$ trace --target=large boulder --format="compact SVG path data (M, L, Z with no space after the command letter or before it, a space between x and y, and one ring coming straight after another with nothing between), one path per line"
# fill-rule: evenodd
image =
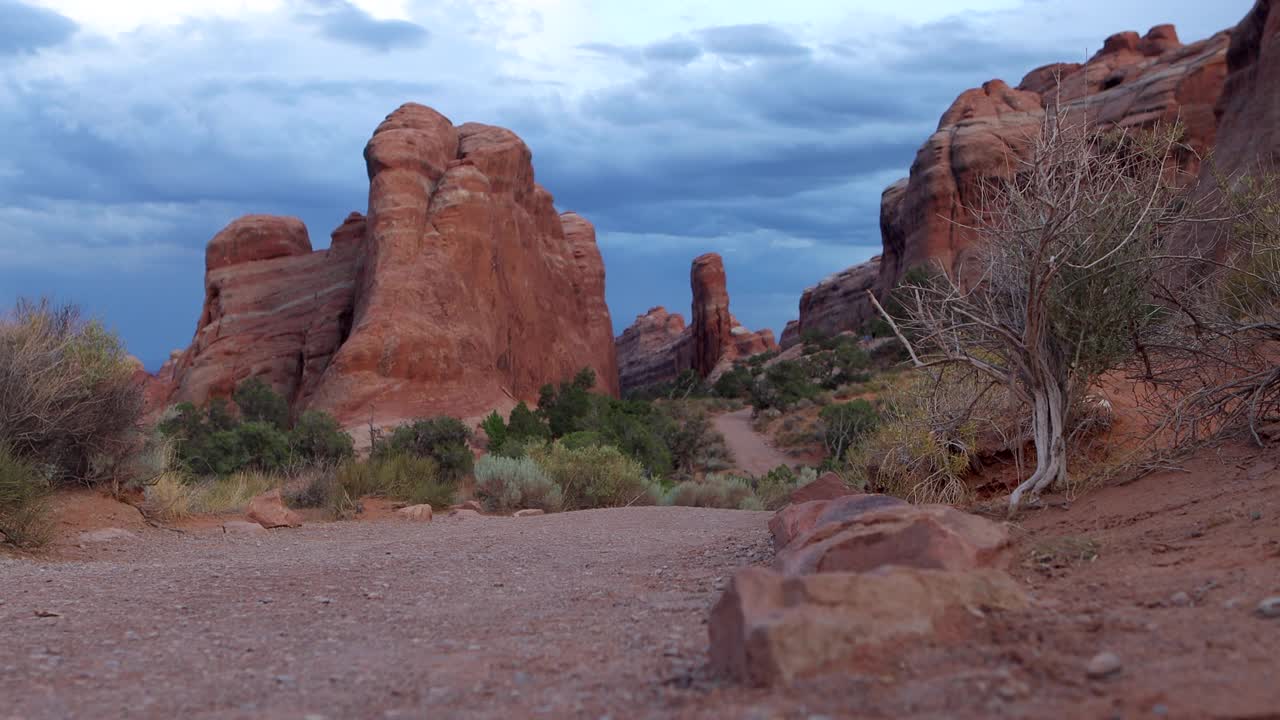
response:
M584 366L595 370L600 392L618 393L618 377L610 316L604 298L604 269L591 224L578 214L556 212L551 194L535 182L530 150L514 133L478 123L457 126L431 108L409 103L390 114L364 150L370 184L368 216L353 212L333 233L329 249L312 251L305 227L296 219L252 216L235 221L211 241L206 252L206 299L192 344L172 358L149 384L147 398L153 412L180 400L199 403L228 394L247 377L261 377L287 398L295 415L308 408L329 411L349 428L391 424L416 417L446 414L470 419L520 400L534 401L542 384L566 380Z
M806 574L824 572L865 572L885 566L899 566L952 571L966 571L983 568L1003 568L1008 561L1011 544L1008 532L1004 525L942 505L921 506L905 504L851 512L837 506L818 516L810 530L794 538L778 553L776 565L788 574ZM836 519L836 512L851 513L847 520Z
M765 568L748 568L738 572L712 610L708 624L712 670L753 686L785 685L818 672L832 672L882 651L891 651L896 640L933 634L950 625L961 631L975 620L971 612L983 609L1011 610L1024 607L1028 601L1014 580L1000 571L988 570L960 573L893 566L869 573L840 572L790 576Z
M615 340L623 392L673 380L684 371L693 369L703 378L713 381L730 368L735 360L779 349L771 330L751 331L742 326L731 313L723 260L718 254L710 253L695 258L689 271L692 296L691 321L686 327L683 317L669 313L662 307L654 307L640 317Z
M267 529L291 527L301 527L302 519L299 514L286 507L281 489L275 489L252 498L247 510L247 518Z
M775 549L780 550L791 544L796 538L810 533L821 525L832 524L847 525L862 515L883 508L907 505L904 501L890 496L875 494L848 494L834 499L798 501L793 497L793 502L778 512L770 519L769 528L773 538Z

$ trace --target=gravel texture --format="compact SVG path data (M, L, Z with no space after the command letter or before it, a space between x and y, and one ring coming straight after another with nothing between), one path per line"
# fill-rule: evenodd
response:
M434 523L382 522L325 523L253 537L223 535L218 527L180 534L153 529L94 549L96 559L54 562L0 558L0 718L383 718L661 717L670 716L688 678L705 664L707 610L734 567L768 560L767 514L684 508L627 508L520 518L437 519Z

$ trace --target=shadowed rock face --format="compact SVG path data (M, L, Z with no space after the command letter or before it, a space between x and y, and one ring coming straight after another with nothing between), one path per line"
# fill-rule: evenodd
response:
M584 366L596 370L599 390L616 395L619 386L610 319L604 296L604 269L591 224L575 213L557 214L551 194L535 183L530 150L517 136L505 129L470 123L457 127L431 108L409 104L395 111L380 125L365 150L370 186L368 217L354 212L333 234L331 249L312 252L305 228L296 219L255 216L235 221L211 242L207 253L206 300L193 344L168 362L148 388L157 405L224 395L246 377L262 376L290 399L294 412L315 408L332 412L344 425L385 424L438 413L470 418L536 396L540 385L567 379Z
M908 177L887 188L882 198L881 219L883 251L880 259L834 275L803 294L798 321L784 337L783 346L794 344L800 331L813 327L831 333L859 329L872 313L866 290L882 295L897 285L909 268L935 261L950 269L965 258L976 241L970 227L983 183L1006 176L1027 153L1047 108L1063 102L1071 112L1084 115L1101 128L1149 127L1159 123L1182 122L1186 142L1194 152L1181 157L1182 169L1194 174L1199 171L1199 159L1215 146L1219 133L1215 107L1223 95L1232 33L1224 32L1194 44L1182 45L1173 26L1161 25L1142 36L1132 32L1113 35L1088 63L1062 63L1031 70L1016 88L998 79L962 93L941 117L938 130L921 146ZM1252 118L1248 124L1274 134L1275 123ZM1239 95L1263 97L1261 88L1242 89ZM1228 148L1218 143L1220 154Z
M752 332L741 326L731 313L722 258L718 254L708 253L695 259L691 265L690 278L693 299L691 311L692 322L686 327L683 316L669 314L664 307L654 307L640 317L615 340L617 351L621 389L625 392L672 380L686 370L695 369L701 377L713 380L731 366L734 360L777 349L772 330Z

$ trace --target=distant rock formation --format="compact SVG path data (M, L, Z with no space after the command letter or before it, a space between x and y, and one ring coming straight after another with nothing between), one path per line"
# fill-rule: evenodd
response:
M364 150L370 181L368 217L354 212L333 233L330 249L313 251L304 225L294 218L251 216L233 222L210 242L206 255L206 298L192 345L174 356L151 381L147 392L153 407L226 395L246 377L262 377L288 398L295 413L312 408L332 412L344 425L387 424L440 413L469 418L536 397L541 385L566 379L585 366L596 370L600 391L618 393L617 368L609 313L604 297L604 269L591 224L574 213L556 214L551 194L535 183L530 150L517 136L505 129L470 123L457 127L431 108L408 103L387 117Z
M999 79L962 93L942 116L937 130L919 150L908 177L888 187L882 196L881 221L883 251L880 259L840 273L805 292L793 331L784 335L784 347L795 343L800 332L813 326L829 333L859 329L871 315L866 289L882 296L898 284L908 269L932 261L949 268L962 261L974 243L972 208L978 204L982 183L1008 174L1019 158L1025 156L1047 108L1063 102L1072 113L1083 113L1099 127L1148 127L1160 122L1180 122L1186 131L1184 140L1193 151L1180 157L1185 171L1198 172L1200 158L1215 146L1219 123L1214 111L1223 93L1232 33L1224 31L1197 43L1182 45L1172 25L1159 25L1142 37L1132 31L1111 36L1087 63L1061 63L1034 69L1014 88ZM1258 126L1275 135L1274 125L1255 118ZM1247 50L1232 50L1232 55L1248 56ZM1241 89L1241 96L1259 91Z
M693 299L691 311L692 322L687 326L682 316L668 313L664 307L654 307L640 317L616 339L621 389L624 393L674 379L686 370L693 369L704 378L714 380L737 359L778 349L771 329L751 332L739 324L730 311L723 260L718 254L709 253L696 258L692 263L690 281Z

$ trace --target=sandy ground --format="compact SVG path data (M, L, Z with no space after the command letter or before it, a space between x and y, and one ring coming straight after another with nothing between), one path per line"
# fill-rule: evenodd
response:
M754 475L763 475L780 465L793 465L796 461L769 445L751 427L751 408L747 408L737 411L718 415L713 418L714 428L724 436L726 443L733 454L736 468Z
M785 690L739 688L707 673L705 617L723 584L738 566L770 562L766 514L683 508L626 508L528 518L446 519L425 526L396 521L319 523L254 539L223 536L217 526L194 524L181 533L145 526L127 509L80 513L95 522L128 523L137 537L100 544L64 542L43 558L0 558L0 718L645 718L819 719L824 718L1162 718L1280 719L1280 620L1258 616L1259 600L1280 594L1280 452L1239 448L1202 455L1180 472L1165 472L1073 501L1058 497L1018 519L1016 575L1037 601L1025 612L975 617L961 636L929 637L866 653L856 664ZM1118 654L1123 669L1105 680L1087 679L1084 665L1102 650Z

